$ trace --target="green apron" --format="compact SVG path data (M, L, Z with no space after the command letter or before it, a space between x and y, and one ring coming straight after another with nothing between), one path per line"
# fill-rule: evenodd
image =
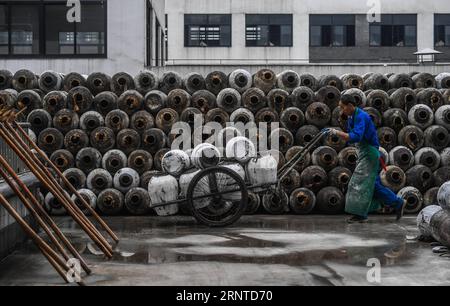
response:
M379 172L379 160L380 154L378 149L373 146L363 142L356 145L358 153L358 162L355 170L349 184L346 199L346 204L345 211L350 214L363 217L367 217L369 213L379 210L381 207L381 203L373 198L375 186L375 182Z

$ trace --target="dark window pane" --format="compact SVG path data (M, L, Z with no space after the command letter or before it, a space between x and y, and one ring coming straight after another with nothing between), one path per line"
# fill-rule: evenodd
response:
M230 46L231 44L231 26L221 26L219 30L219 45L222 46Z
M405 46L405 27L403 26L397 25L392 27L392 33L393 37L392 46L402 47Z
M381 46L381 26L375 25L371 25L370 28L370 45L373 46Z
M381 17L381 23L385 25L392 25L393 21L393 15L387 14L382 14Z
M251 26L247 27L246 39L247 41L247 46L267 46L268 44L268 39L269 41L268 35L269 31L268 30L268 26L264 25L259 25L257 26Z
M332 15L310 15L310 24L314 26L329 25L333 24L332 23Z
M322 33L321 26L311 26L310 31L310 37L311 43L310 41L311 46L321 46L322 40Z
M439 26L435 26L435 46L440 47L445 46L445 26L441 25L437 25Z
M333 15L332 21L333 25L354 25L355 23L355 15Z
M11 45L13 54L39 54L39 7L30 5L13 5L11 8Z
M450 46L450 14L435 14L435 44L437 47Z
M45 26L46 40L46 50L47 54L55 55L64 54L74 54L75 48L75 35L74 31L76 26L72 23L67 22L66 13L67 15L67 7L64 5L47 5L45 9L46 22Z
M231 15L217 15L213 14L208 16L208 24L211 25L227 25L231 24Z
M332 35L333 33L332 45L340 47L345 45L346 38L345 37L346 33L345 26L333 26L332 31L333 31Z
M106 4L102 5L86 5L88 4L82 6L82 10L81 14L82 18L81 23L76 24L77 35L76 36L77 54L105 54L105 7Z
M396 25L416 25L417 23L417 19L416 15L406 14L399 14L397 15L393 15L393 24Z
M270 25L269 28L269 46L280 46L281 42L281 30L279 25Z
M417 42L416 31L416 26L405 26L405 45L408 46L416 46Z
M356 41L355 34L355 26L353 25L351 25L346 27L347 43L347 46L355 46L355 39Z
M292 15L286 14L276 15L269 15L247 15L246 20L246 38L247 46L292 46ZM254 22L256 23L249 23Z
M264 24L269 24L269 15L263 14L250 14L246 15L246 23L247 25Z
M281 31L281 46L292 46L292 27L291 25L287 26L288 25L283 25L280 27Z
M392 46L393 44L393 31L392 26L388 25L382 25L381 28L381 46Z
M446 46L450 46L450 25L446 26L445 27L445 44Z
M450 25L450 14L436 14L434 15L435 25Z
M9 42L9 36L7 18L7 7L4 5L0 5L0 54L5 55L5 54L9 54L9 45L8 40Z
M331 26L322 26L322 34L321 32L322 40L321 45L326 47L331 46L332 42L332 33Z
M288 14L284 14L278 15L280 14L276 14L272 15L268 15L269 17L269 24L286 25L291 25L292 23L292 15Z
M202 17L196 20L194 19L200 16L186 15L185 18L185 22L200 21L206 21L203 23L195 23L185 24L185 46L191 46L209 47L214 46L231 46L231 15L202 15Z
M207 24L208 22L208 17L207 15L197 14L189 14L185 15L185 24L188 25L192 25Z

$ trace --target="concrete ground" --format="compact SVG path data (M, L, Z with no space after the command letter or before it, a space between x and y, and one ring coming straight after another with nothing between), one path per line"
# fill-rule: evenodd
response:
M199 226L190 217L172 217L168 218L146 217L105 218L121 239L113 259L105 262L85 236L70 220L65 218L58 221L92 267L94 274L84 279L87 285L165 285L184 286L287 285L450 285L450 259L433 254L429 244L411 240L417 233L414 217L407 217L400 223L393 222L393 217L377 216L372 218L370 223L362 225L346 225L344 216L245 216L235 226L223 229L212 229ZM61 285L62 281L32 244L29 243L0 263L0 285ZM374 258L381 262L381 284L367 282L368 261Z

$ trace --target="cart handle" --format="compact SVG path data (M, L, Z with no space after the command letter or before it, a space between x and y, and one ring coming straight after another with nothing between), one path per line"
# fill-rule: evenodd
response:
M306 155L313 147L327 135L326 131L321 131L310 142L300 151L290 160L278 171L279 181L280 182L289 174Z

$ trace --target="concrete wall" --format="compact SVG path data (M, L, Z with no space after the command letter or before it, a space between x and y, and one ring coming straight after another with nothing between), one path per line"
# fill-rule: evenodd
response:
M356 0L337 1L317 0L210 0L166 0L166 10L168 14L169 36L169 65L196 64L275 64L280 63L297 64L306 63L310 57L309 40L309 14L361 14L366 15L369 10L366 1ZM232 47L216 48L210 48L184 47L184 21L183 16L186 12L188 14L213 13L232 14ZM293 24L294 30L293 47L269 47L245 47L245 13L284 13L293 14ZM407 0L381 0L381 13L418 14L418 49L434 48L434 13L450 13L450 0ZM387 52L383 57L396 56L397 48L382 48L378 51L366 50L374 58L380 57L381 52ZM401 51L401 55L418 50L414 48L406 48ZM324 51L326 56L331 57L335 50L333 49ZM351 54L359 53L361 49L349 50ZM336 58L345 53L345 48L337 54Z

